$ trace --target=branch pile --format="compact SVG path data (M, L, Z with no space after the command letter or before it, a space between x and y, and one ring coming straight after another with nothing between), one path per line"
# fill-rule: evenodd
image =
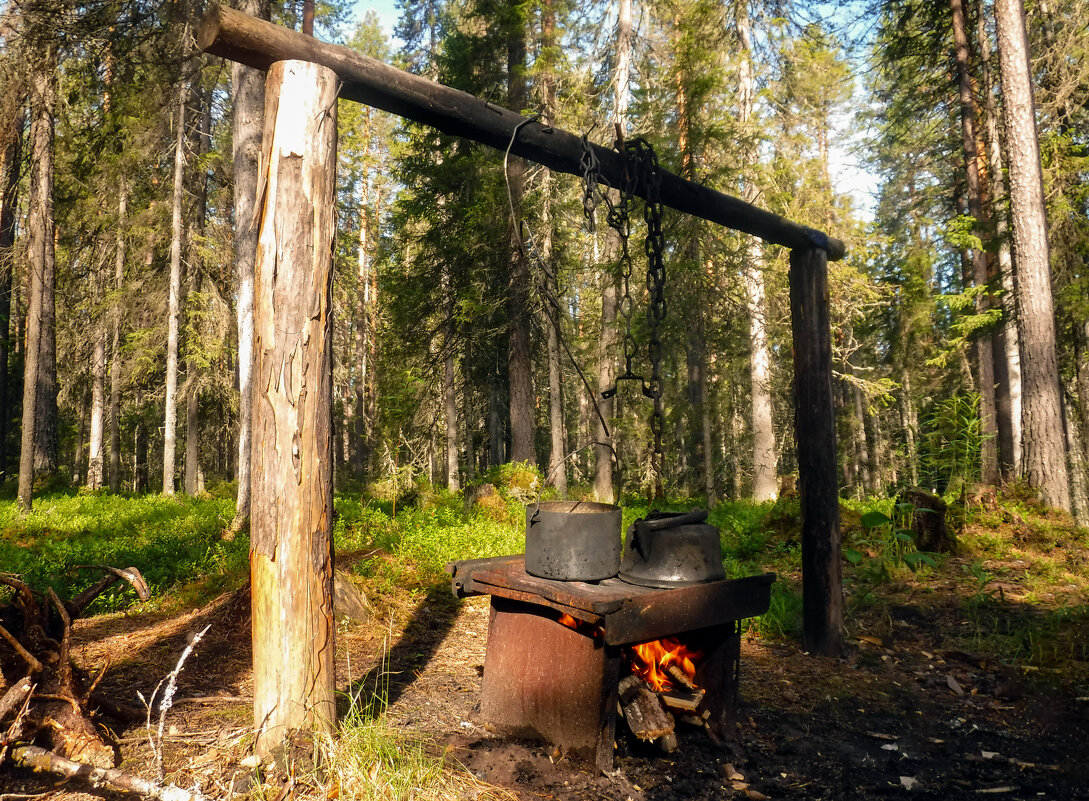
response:
M143 601L151 596L146 584L137 568L118 569L106 566L79 566L103 572L101 579L71 600L62 600L51 587L44 594L33 590L15 575L0 573L0 585L13 589L11 600L0 605L0 699L0 766L9 757L9 750L14 744L40 746L59 757L98 769L114 769L118 756L115 746L106 742L91 716L98 710L127 722L142 718L141 712L96 697L95 690L106 671L106 665L93 678L70 662L71 625L104 591L120 579L128 582Z

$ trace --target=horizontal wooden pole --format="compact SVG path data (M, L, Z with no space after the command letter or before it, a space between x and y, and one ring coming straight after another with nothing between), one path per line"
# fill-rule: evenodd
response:
M342 46L330 44L214 3L200 22L196 40L201 50L265 71L276 61L295 59L315 62L332 69L343 83L339 95L433 127L445 133L470 139L514 154L561 172L581 176L582 137L538 122L474 96L396 68ZM840 260L845 254L844 242L738 199L663 170L659 200L668 207L759 237L766 241L793 249L817 247L826 251L830 260ZM600 183L616 188L622 184L623 166L618 152L593 144L599 163Z

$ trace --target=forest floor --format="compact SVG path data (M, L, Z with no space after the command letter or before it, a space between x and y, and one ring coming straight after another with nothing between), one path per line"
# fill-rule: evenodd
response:
M680 749L667 755L618 729L616 770L608 775L547 745L508 739L489 731L478 713L487 634L488 599L454 600L444 582L375 591L370 621L340 625L337 671L343 707L353 695L368 709L367 699L381 698L381 721L402 745L446 758L448 778L414 797L661 801L695 798L758 799L1085 799L1089 800L1089 548L1084 531L1000 509L960 531L961 552L917 573L875 558L847 573L848 645L842 659L804 654L795 639L750 630L741 643L741 705L736 733L725 745L715 745L699 730L679 726ZM334 799L359 776L380 786L381 760L352 773L334 765L320 780L303 768L264 770L258 782L248 757L251 691L248 606L241 590L200 605L103 614L76 623L73 659L92 673L110 664L102 686L117 700L136 702L138 692L147 697L174 666L191 633L212 626L184 667L162 741L165 774L182 787L200 786L211 799L250 794L271 801L300 797ZM0 799L41 792L58 801L123 797L107 791L60 785L5 767L0 769ZM149 777L156 773L146 727L115 730L126 770ZM801 577L780 567L780 581L796 586ZM372 797L413 797L414 793L391 789Z

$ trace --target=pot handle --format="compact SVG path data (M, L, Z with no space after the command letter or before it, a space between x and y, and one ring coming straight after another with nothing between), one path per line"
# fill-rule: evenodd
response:
M708 516L708 511L704 509L694 509L688 513L677 516L663 518L647 521L640 521L643 529L649 531L655 531L669 529L685 525L696 524L704 522Z

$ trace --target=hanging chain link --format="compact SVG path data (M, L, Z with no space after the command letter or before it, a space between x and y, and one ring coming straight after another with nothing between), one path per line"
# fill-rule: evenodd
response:
M589 133L582 135L582 151L580 159L580 169L582 174L584 186L583 191L583 211L588 231L592 234L596 232L597 187L599 180L600 163L591 143L588 137Z
M616 394L618 383L623 380L640 380L643 395L655 402L650 424L653 441L654 469L658 483L656 490L661 492L662 436L664 424L663 391L661 371L662 355L661 326L667 312L665 293L665 245L662 223L663 205L660 198L661 172L653 147L642 137L626 142L619 138L616 144L624 171L618 202L614 203L607 193L601 193L607 207L607 224L617 233L620 246L619 260L621 288L618 310L624 321L623 343L625 370L613 387L602 391L602 397L609 398ZM637 193L645 199L643 214L646 230L644 249L647 260L646 286L649 296L647 311L648 335L647 351L650 368L649 380L635 373L633 367L637 346L632 330L633 301L630 286L633 264L630 250L631 214ZM585 135L581 163L584 181L583 206L590 230L594 231L593 214L597 203L595 188L599 175L599 164Z

